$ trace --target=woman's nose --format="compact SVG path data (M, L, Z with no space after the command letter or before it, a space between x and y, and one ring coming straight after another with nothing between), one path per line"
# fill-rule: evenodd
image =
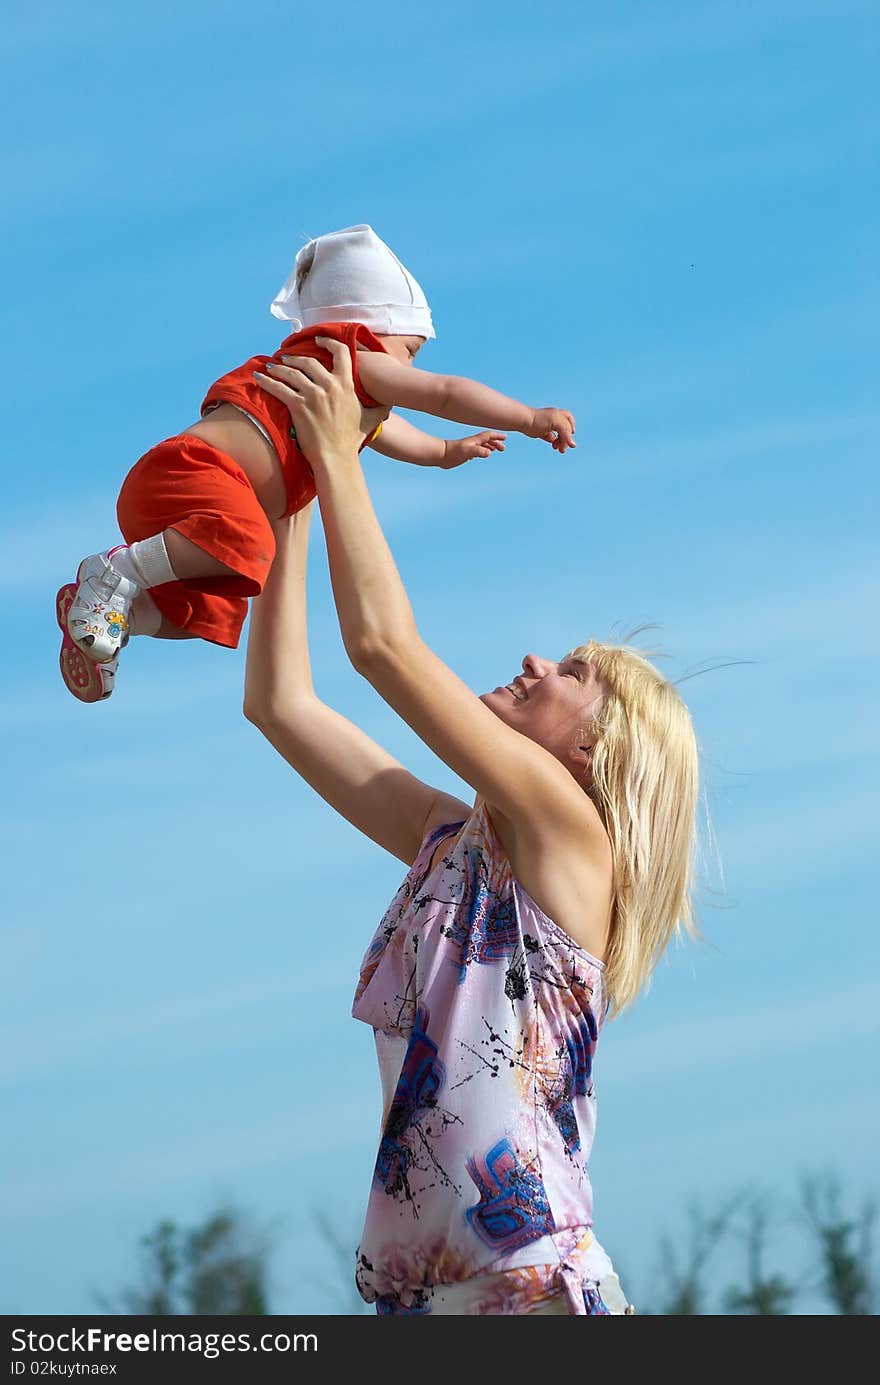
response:
M536 655L532 654L527 654L522 661L522 666L523 670L527 675L540 678L545 676L552 666L550 661L543 659Z

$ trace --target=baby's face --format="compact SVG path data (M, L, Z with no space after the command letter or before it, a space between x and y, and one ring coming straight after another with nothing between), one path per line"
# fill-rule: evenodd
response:
M377 338L385 347L388 352L397 359L406 364L411 364L426 339L420 336L377 335Z

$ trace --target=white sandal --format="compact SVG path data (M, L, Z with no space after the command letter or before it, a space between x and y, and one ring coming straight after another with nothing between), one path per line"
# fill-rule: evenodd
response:
M113 569L107 553L89 556L80 563L77 575L77 589L67 614L67 630L75 644L81 649L85 657L99 664L105 664L116 656L128 641L129 612L133 601L142 588Z
M62 634L62 639L59 662L63 681L72 695L82 702L90 703L108 698L113 692L118 661L118 654L105 663L96 663L87 657L72 638L68 630L67 617L77 593L76 583L67 583L58 591L56 599L56 619Z

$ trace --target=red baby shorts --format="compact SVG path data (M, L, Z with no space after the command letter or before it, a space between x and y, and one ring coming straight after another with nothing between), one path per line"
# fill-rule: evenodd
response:
M198 637L229 648L237 647L247 611L247 598L260 593L275 556L274 532L243 469L232 457L196 436L183 433L159 443L140 458L125 478L117 501L117 519L126 543L138 542L171 527L239 575L175 581L150 588L150 595L161 612L173 624Z

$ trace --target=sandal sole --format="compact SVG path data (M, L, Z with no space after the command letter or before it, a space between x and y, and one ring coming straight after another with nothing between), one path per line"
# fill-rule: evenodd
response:
M56 597L56 619L62 635L59 663L62 678L69 692L81 702L90 703L104 700L111 695L113 689L105 690L101 665L87 658L73 640L67 628L67 616L77 591L77 583L68 583L60 588Z

